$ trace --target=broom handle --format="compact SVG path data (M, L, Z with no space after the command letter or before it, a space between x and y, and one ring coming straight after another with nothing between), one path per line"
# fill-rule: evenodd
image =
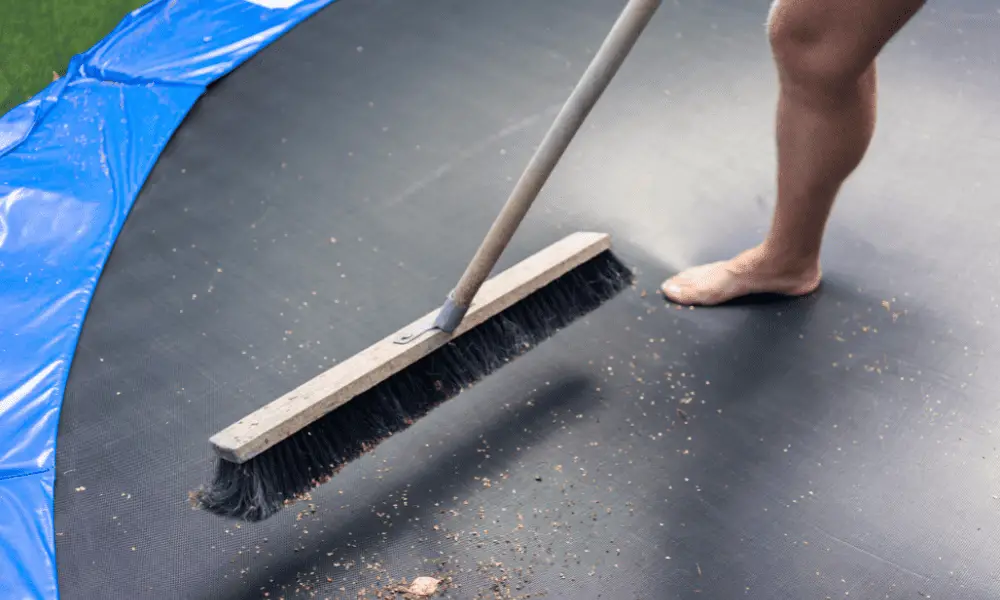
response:
M476 294L494 267L530 207L578 130L612 79L660 4L662 0L629 0L613 27L573 91L555 119L473 258L439 314L437 326L450 333L460 323Z

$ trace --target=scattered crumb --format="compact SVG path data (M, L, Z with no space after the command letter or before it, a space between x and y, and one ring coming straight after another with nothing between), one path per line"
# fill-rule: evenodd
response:
M74 489L77 492L82 492L86 490L86 487L84 486L80 486Z
M416 578L406 591L411 594L424 597L432 595L436 592L440 582L440 580L432 577L422 576Z

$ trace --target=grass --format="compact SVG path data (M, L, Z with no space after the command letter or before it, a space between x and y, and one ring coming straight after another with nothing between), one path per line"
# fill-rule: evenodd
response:
M0 114L4 114L12 108L28 99L52 81L54 71L62 76L71 57L90 48L114 28L124 15L143 4L148 0L0 0Z

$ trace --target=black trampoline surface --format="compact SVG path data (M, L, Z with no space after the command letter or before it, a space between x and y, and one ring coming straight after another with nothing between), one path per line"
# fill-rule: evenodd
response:
M997 468L1000 371L997 235L1000 143L1000 13L993 2L965 0L932 3L887 50L881 64L881 122L867 160L846 187L829 228L822 290L802 301L692 310L669 307L653 292L664 277L695 262L726 257L761 238L774 200L773 105L777 93L764 32L767 1L666 2L560 165L502 262L505 267L578 228L611 232L620 257L637 271L638 285L386 443L299 504L260 524L239 524L190 508L187 493L210 478L213 458L207 440L216 431L437 306L459 275L549 123L621 9L621 1L338 0L212 88L178 132L156 167L121 234L96 293L73 366L58 439L55 527L62 598L375 598L393 579L451 575L451 598L747 598L984 599L1000 595L1000 473Z

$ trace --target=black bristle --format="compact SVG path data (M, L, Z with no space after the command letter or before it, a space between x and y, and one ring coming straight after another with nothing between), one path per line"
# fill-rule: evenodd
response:
M349 462L356 459L393 434L404 430L435 407L549 337L578 318L592 311L628 287L632 281L632 273L609 251L605 251L504 311L394 375L259 455L242 464L218 459L212 484L192 494L195 505L216 514L251 521L266 519L284 507L297 501L309 490L327 481Z

